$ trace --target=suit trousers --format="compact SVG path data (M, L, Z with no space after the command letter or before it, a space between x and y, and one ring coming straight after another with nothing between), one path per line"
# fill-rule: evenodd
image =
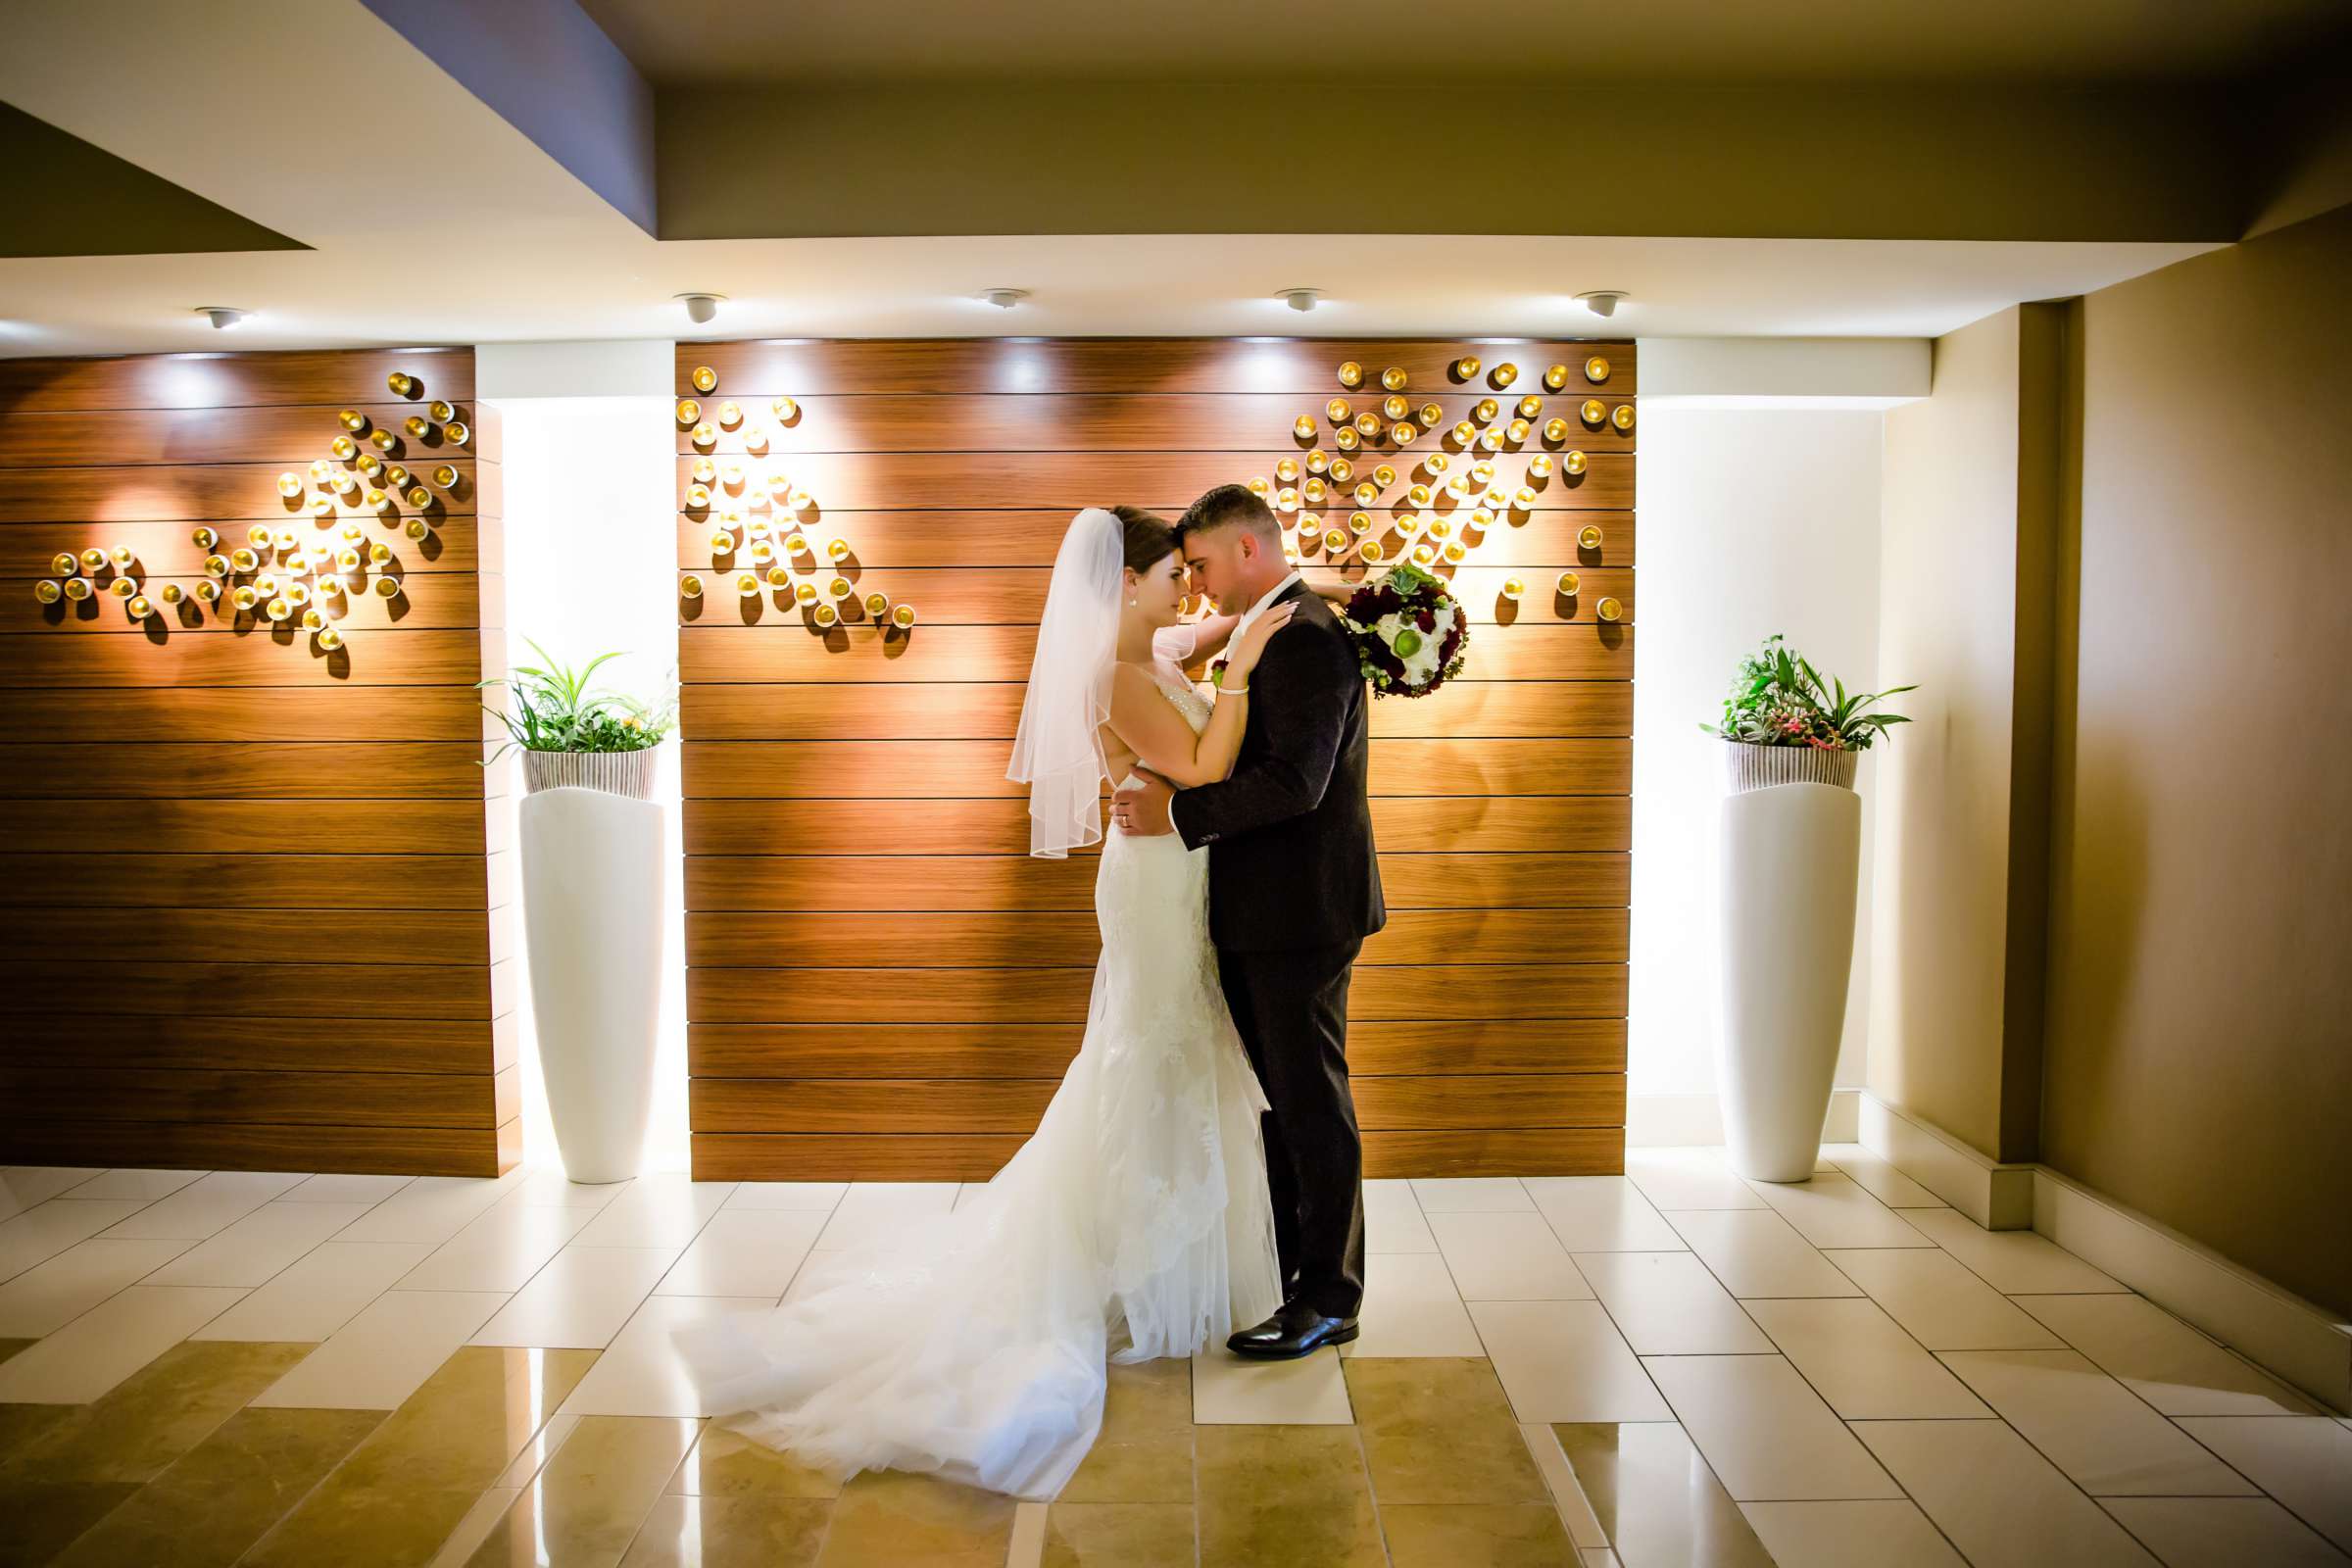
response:
M1218 951L1221 989L1271 1108L1262 1121L1278 1258L1286 1278L1296 1274L1297 1284L1285 1293L1328 1316L1354 1317L1361 1307L1365 1271L1362 1154L1345 1054L1348 996L1351 970L1362 942L1352 939L1337 946L1286 951Z

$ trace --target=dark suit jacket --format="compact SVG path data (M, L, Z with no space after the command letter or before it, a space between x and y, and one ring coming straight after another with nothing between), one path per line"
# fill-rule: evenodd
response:
M1178 791L1172 799L1171 820L1187 848L1210 847L1210 932L1217 947L1238 951L1274 951L1336 946L1380 931L1386 919L1367 800L1367 690L1351 640L1327 604L1300 582L1274 602L1299 602L1294 617L1267 645L1250 680L1250 711L1235 766L1224 781Z

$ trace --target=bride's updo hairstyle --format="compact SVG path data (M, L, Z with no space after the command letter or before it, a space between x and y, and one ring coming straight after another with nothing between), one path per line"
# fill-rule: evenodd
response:
M1163 561L1179 547L1176 528L1157 514L1131 506L1117 506L1106 509L1115 514L1122 524L1124 564L1141 574Z

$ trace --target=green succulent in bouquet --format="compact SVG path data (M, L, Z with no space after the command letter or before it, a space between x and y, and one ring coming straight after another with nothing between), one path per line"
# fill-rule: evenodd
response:
M1892 726L1910 721L1905 715L1874 710L1886 698L1918 689L1910 684L1876 693L1847 692L1840 680L1824 678L1810 662L1788 647L1781 633L1767 638L1758 653L1743 658L1724 703L1721 724L1701 724L1701 728L1726 740L1754 745L1803 747L1831 751L1865 751Z
M588 684L600 665L620 656L617 651L600 655L576 670L550 657L537 643L524 639L542 663L514 666L511 675L480 680L475 687L506 686L511 706L504 709L483 705L507 729L511 739L481 764L488 766L514 749L565 753L622 753L640 751L659 745L675 726L675 697L657 708L625 695L596 688Z

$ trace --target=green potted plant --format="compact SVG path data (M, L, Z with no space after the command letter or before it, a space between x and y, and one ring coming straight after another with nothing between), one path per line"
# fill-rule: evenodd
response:
M1840 679L1827 679L1777 633L1767 638L1758 653L1743 658L1723 705L1722 722L1699 726L1731 744L1730 764L1735 791L1804 779L1852 788L1861 755L1891 726L1910 721L1903 715L1873 710L1886 698L1917 689L1909 684L1875 693L1847 692Z
M1732 1165L1743 1176L1768 1182L1805 1182L1812 1176L1834 1084L1851 968L1860 849L1860 798L1853 788L1860 755L1906 718L1878 709L1884 699L1915 687L1849 693L1838 679L1828 679L1776 634L1740 662L1718 723L1701 726L1726 742L1729 789L1719 814L1720 1015L1715 1033L1719 1098Z
M542 663L515 666L510 677L493 677L476 683L478 689L496 685L508 688L510 708L483 707L502 721L511 738L481 764L489 767L512 750L521 749L527 793L560 786L591 788L649 800L656 750L675 727L675 696L658 708L626 696L590 687L590 679L601 665L620 654L603 653L576 670L550 657L537 643L524 639Z

